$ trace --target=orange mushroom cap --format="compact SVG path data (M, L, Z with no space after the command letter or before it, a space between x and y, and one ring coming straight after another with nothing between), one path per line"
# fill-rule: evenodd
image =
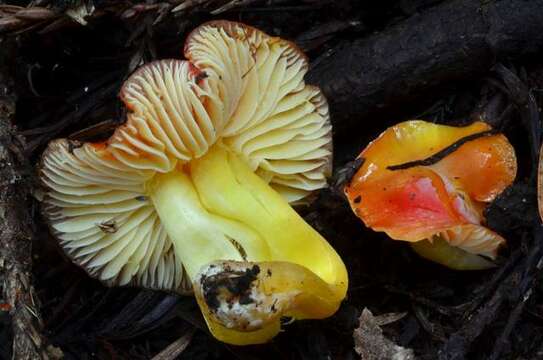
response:
M506 240L484 226L483 208L514 181L517 167L514 149L503 135L494 133L488 124L477 122L465 127L453 127L414 120L404 122L389 128L365 148L358 157L365 160L344 190L354 212L373 230L386 232L392 239L416 242L438 236L447 241L449 245L457 247L469 253L495 258L499 247Z

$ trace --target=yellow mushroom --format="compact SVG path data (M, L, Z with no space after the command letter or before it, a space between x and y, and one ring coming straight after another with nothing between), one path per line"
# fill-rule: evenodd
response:
M44 153L40 167L40 177L44 186L43 213L61 246L73 261L94 277L111 286L128 285L186 293L194 291L210 330L218 340L239 345L260 343L270 340L280 329L280 317L323 318L334 314L346 294L347 274L344 264L333 248L292 209L289 203L305 201L312 192L324 187L331 167L331 129L327 104L319 89L305 84L303 79L308 67L306 58L293 44L239 23L220 21L204 24L191 33L185 44L185 60L158 60L139 68L124 84L119 95L128 109L125 123L105 142L81 144L64 139L52 141Z

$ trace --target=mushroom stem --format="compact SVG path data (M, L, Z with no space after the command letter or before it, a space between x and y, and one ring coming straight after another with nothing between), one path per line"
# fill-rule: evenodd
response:
M202 157L191 162L190 166L165 174L156 175L147 185L147 191L175 248L176 254L185 266L207 322L214 336L223 341L238 345L266 342L280 330L280 316L288 316L300 319L328 317L336 311L347 291L347 274L345 266L339 256L320 234L308 225L290 206L287 201L252 171L250 167L235 154L220 144L216 144ZM232 284L233 278L243 282L245 296L242 301ZM210 289L221 289L221 300L214 296ZM228 261L219 267L215 261ZM217 312L221 305L228 311ZM232 305L233 297L237 305L233 307L224 304ZM231 294L224 295L224 288ZM246 316L238 316L240 310Z
M496 266L496 264L489 260L479 255L470 253L458 247L453 246L439 236L435 236L432 240L424 240L411 243L411 246L415 252L424 258L446 266L455 270L483 270L492 268Z
M274 190L251 170L249 166L234 153L218 143L202 158L192 162L190 170L196 188L205 207L218 215L241 222L254 230L269 246L272 259L276 261L285 261L295 263L306 267L312 271L328 283L337 283L345 280L347 276L345 267L340 257L322 236L304 221L285 199Z
M147 191L150 195L164 228L174 244L174 250L182 261L189 276L193 279L202 266L212 261L220 259L241 260L248 256L258 259L269 259L269 249L266 243L249 228L229 219L218 216L207 211L202 205L198 194L189 176L180 170L168 173L156 175L147 186Z
M281 317L290 317L298 319L318 319L328 317L334 313L345 295L344 290L340 284L328 284L307 268L290 262L245 262L225 261L210 264L202 269L195 283L195 294L214 337L226 342L242 345L266 342L278 333ZM235 328L242 331L234 331L229 328Z

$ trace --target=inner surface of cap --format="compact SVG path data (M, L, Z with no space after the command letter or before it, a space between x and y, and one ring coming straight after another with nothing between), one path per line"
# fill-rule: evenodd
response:
M385 232L393 239L417 242L438 236L450 245L471 253L496 258L498 248L506 241L502 237L484 227L483 211L486 203L492 200L514 181L516 173L516 160L514 150L503 135L493 133L487 124L479 122L463 127L444 126L416 120L398 124L388 129L365 148L359 156L365 161L345 189L353 211L372 229Z

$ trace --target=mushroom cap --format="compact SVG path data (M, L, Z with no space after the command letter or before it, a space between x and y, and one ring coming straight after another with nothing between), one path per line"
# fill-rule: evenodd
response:
M367 226L377 231L383 231L393 239L413 242L431 238L438 234L451 245L472 253L495 257L499 246L505 242L502 237L484 227L483 209L486 203L491 201L514 181L516 173L516 160L514 150L504 136L490 132L490 126L479 121L465 127L452 127L415 120L401 123L388 129L365 148L359 156L365 161L345 189L353 210ZM441 152L442 156L431 162L427 161ZM447 153L447 149L456 143L452 152Z
M105 142L83 144L62 139L51 142L44 153L39 169L44 191L42 212L65 252L92 276L112 285L133 285L184 292L190 290L190 284L154 209L146 197L145 184L156 173L166 173L204 155L213 144L221 142L245 160L255 172L290 202L304 201L314 190L324 187L331 169L332 139L327 103L319 89L305 84L304 79L308 66L305 56L293 43L266 34L254 28L236 22L216 21L201 25L190 34L184 48L186 60L163 60L149 63L135 71L121 87L120 97L127 109L126 122Z

